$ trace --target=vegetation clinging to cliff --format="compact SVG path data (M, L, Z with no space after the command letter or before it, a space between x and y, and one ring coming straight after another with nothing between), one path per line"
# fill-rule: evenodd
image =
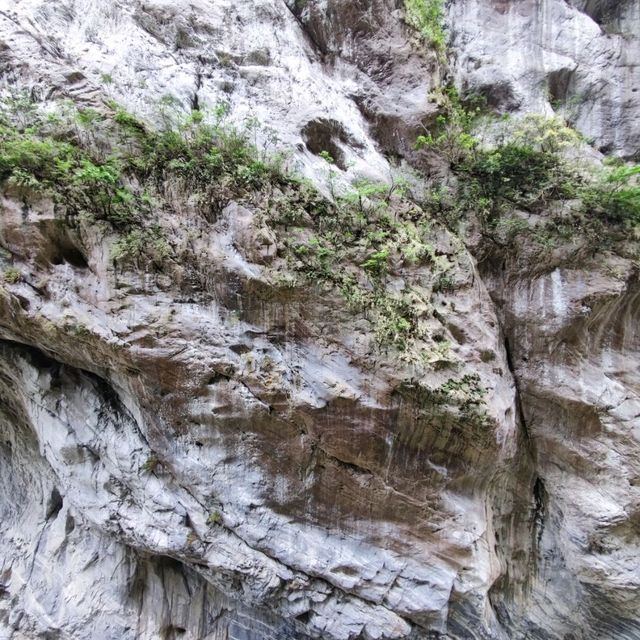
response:
M231 198L286 178L279 156L265 156L249 141L249 129L238 129L225 123L226 109L218 107L211 123L205 123L201 112L195 111L186 119L165 122L166 126L156 131L115 104L103 111L76 108L63 103L47 114L24 98L5 100L0 113L0 182L11 185L24 199L37 192L51 197L64 212L69 223L81 217L105 223L119 235L113 255L119 260L137 259L145 255L159 261L168 254L169 246L154 221L154 212L169 182L179 182L182 188L197 193L200 208L206 216L213 217Z
M519 120L485 115L477 100L464 102L453 88L449 88L435 95L441 111L433 126L417 138L416 147L429 149L447 161L455 180L432 190L427 206L455 229L462 222L478 220L485 235L506 250L519 236L528 238L529 250L535 245L540 252L546 252L555 245L575 241L587 251L595 252L626 239L629 231L640 224L640 188L638 184L639 166L627 165L620 161L610 161L599 171L594 164L580 164L565 152L582 144L579 134L558 117L549 118L538 114L530 114ZM482 118L490 132L487 141L481 138ZM533 223L525 217L531 215L541 218Z
M196 110L186 117L165 118L164 126L155 130L114 103L102 112L65 106L46 114L28 104L6 104L0 125L0 181L11 186L26 201L37 193L51 197L70 226L82 220L102 225L106 233L116 233L112 256L120 264L154 265L159 269L172 252L172 240L162 228L160 212L171 208L175 193L185 194L207 222L214 222L231 200L251 206L273 230L289 273L275 273L274 278L291 278L340 291L353 313L362 314L372 322L379 346L407 352L416 340L430 340L425 323L429 308L414 302L423 298L409 287L394 293L386 287L390 272L406 265L429 265L435 292L452 266L444 255L437 254L432 243L433 230L429 215L407 197L405 184L384 185L363 181L336 195L333 201L322 196L315 188L287 170L283 156L268 152L251 141L251 125L237 129L226 121L226 109L221 105L208 114ZM430 361L447 361L446 341L429 352Z
M446 38L444 28L444 5L443 0L405 0L405 18L408 24L419 32L428 46L434 49L441 55L445 52Z

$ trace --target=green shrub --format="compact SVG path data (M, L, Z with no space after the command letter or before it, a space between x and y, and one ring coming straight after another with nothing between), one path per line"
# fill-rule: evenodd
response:
M446 43L446 37L444 29L444 5L443 0L405 0L405 16L406 22L420 33L427 45L440 53L444 51Z
M153 473L157 469L160 464L159 458L154 454L150 454L146 460L141 467L141 471L145 473Z
M22 280L22 276L19 270L15 268L11 267L5 270L3 276L4 281L10 284L14 284L19 282Z
M478 146L478 140L473 134L474 125L485 108L484 102L480 97L472 96L463 101L457 90L452 85L435 91L430 95L431 101L438 105L439 113L432 126L416 138L415 149L429 148L448 160L451 165L455 165L469 156Z
M567 148L578 144L582 139L576 130L568 126L563 118L559 116L548 117L541 114L528 114L516 122L509 136L510 140L517 146L547 153L557 153Z
M640 165L622 165L609 170L593 182L584 186L580 193L586 214L599 216L607 222L624 226L632 226L640 224L640 186L637 181L640 174Z
M488 363L493 361L496 359L496 355L494 351L492 350L486 349L480 351L480 358L483 363Z
M340 196L339 201L351 205L356 205L360 213L364 213L370 208L377 209L387 207L390 195L390 189L387 184L374 182L366 179L356 180L352 185L354 189Z
M367 260L361 265L365 272L374 277L379 277L386 273L388 265L389 253L389 249L385 248L383 250L377 251L369 256Z
M114 259L136 263L148 252L155 260L168 252L168 244L151 229L151 207L161 203L168 184L173 183L192 193L206 215L215 215L232 197L239 198L275 184L292 185L294 181L287 176L282 155L270 156L250 142L249 135L256 127L235 128L225 122L227 107L222 105L207 113L196 111L186 118L165 114L165 126L160 130L152 130L138 118L114 103L109 104L113 112L108 116L91 109L74 110L64 107L50 117L43 117L29 101L29 119L17 117L28 109L14 102L0 108L0 183L8 182L21 189L26 201L33 192L43 192L62 206L68 221L80 218L107 221L121 236L114 246Z
M33 134L21 133L16 129L3 126L0 130L0 181L5 181L15 176L20 176L23 183L28 175L31 183L46 186L63 182L67 177L66 173L76 160L78 153L72 145L51 139L39 139Z
M575 183L578 179L576 175L557 154L511 143L507 143L494 149L477 151L461 165L460 170L466 173L471 180L475 180L481 195L492 201L506 201L513 206L538 209L546 204L552 199L568 199L576 194Z
M324 159L327 163L332 165L336 163L334 159L328 151L324 150L323 150L318 154L320 158Z

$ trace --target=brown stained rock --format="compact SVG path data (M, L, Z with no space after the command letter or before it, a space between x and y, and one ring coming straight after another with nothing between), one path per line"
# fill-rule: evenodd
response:
M434 223L432 243L437 259L416 264L397 253L389 257L388 289L396 294L408 288L425 334L402 352L376 343L374 314L354 311L330 282L305 280L287 260L285 239L307 241L323 203L297 200L281 186L248 202L237 203L227 185L195 199L176 183L166 184L166 208L158 218L172 253L168 260L113 264L113 231L86 219L69 224L63 207L14 187L4 188L0 212L1 267L20 274L0 281L0 632L12 640L42 637L90 639L379 640L392 638L633 640L638 637L639 390L637 269L631 257L612 257L576 242L540 256L535 247L488 249L467 233L481 268L459 240ZM192 110L229 102L236 123L257 112L307 175L324 184L331 169L317 154L330 150L350 177L390 178L387 155L421 164L413 142L436 115L428 94L440 81L435 54L419 50L403 19L400 1L195 0L187 7L170 1L61 3L21 0L0 11L2 87L21 87L38 99L64 97L99 108L107 96L156 118L158 99L170 93L177 109ZM461 89L480 92L498 109L550 111L550 101L601 147L631 157L638 146L633 124L637 44L633 3L575 2L601 26L563 1L544 2L452 2L447 5L453 79ZM478 377L483 402L473 404L460 390L441 391L466 374ZM366 287L367 246L349 247L350 272Z
M455 371L432 371L429 365L406 365L395 351L376 348L370 323L362 324L363 341L354 345L349 334L355 317L331 287L277 288L252 248L259 242L252 210L229 207L207 236L197 238L192 229L208 224L195 216L190 227L192 252L201 255L204 287L182 302L184 279L171 279L171 270L143 277L124 265L114 269L95 228L83 223L74 229L42 220L46 208L34 203L25 216L9 206L5 213L5 235L19 251L14 257L28 281L5 287L0 315L12 379L23 376L28 393L41 393L45 414L31 407L27 418L46 441L47 456L76 509L84 513L90 493L73 488L86 471L105 479L101 489L129 506L102 508L88 519L102 531L109 521L122 529L116 538L145 553L167 554L195 568L222 591L250 588L257 607L270 606L286 621L295 584L304 574L312 578L304 596L317 603L326 598L353 599L352 624L375 624L376 632L391 637L411 621L419 628L439 628L460 567L485 597L496 575L489 559L492 535L486 513L487 489L498 470L506 475L516 462L498 432L514 430L512 418L467 420L455 404L397 393L421 366L425 384L440 385ZM87 264L80 267L65 260L40 261L38 247L52 246L52 229L59 238L73 237ZM474 345L460 344L458 358L477 349L477 338L497 348L490 306L486 314L466 324L466 333ZM461 314L467 305L490 305L486 291L466 285L453 294ZM60 381L49 380L33 355L25 355L18 343L30 345L61 366ZM476 356L489 397L504 383ZM71 428L60 448L45 420L62 421ZM308 634L319 637L311 620L338 610L309 604ZM469 259L450 255L463 283L472 278ZM87 412L91 435L82 435L73 425ZM9 384L5 390L19 405L29 401ZM28 282L45 277L47 296ZM403 278L413 277L411 267L403 266ZM174 227L176 247L181 245L180 231ZM129 454L112 451L115 444Z

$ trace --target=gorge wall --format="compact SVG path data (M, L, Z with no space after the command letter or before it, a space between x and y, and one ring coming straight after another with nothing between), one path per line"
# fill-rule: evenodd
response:
M215 215L205 215L188 190L164 184L166 199L149 207L169 247L158 260L125 262L113 258L119 240L113 229L81 215L72 225L64 202L5 180L0 207L0 507L0 639L376 640L401 638L610 640L640 640L640 402L637 237L627 229L623 246L586 247L566 237L541 257L531 255L526 240L507 245L486 239L473 222L455 229L434 215L417 242L415 205L399 200L390 216L374 209L396 239L384 269L384 308L362 312L345 300L344 284L296 279L309 246L312 213L342 185L361 178L395 185L404 175L417 199L436 180L454 180L439 153L416 149L415 140L437 121L440 107L430 96L449 83L463 93L482 95L493 113L561 115L584 137L580 153L595 165L606 155L631 161L639 155L640 3L549 0L452 0L445 9L447 52L438 51L407 23L404 4L394 0L104 0L0 0L0 83L5 95L26 95L45 110L65 101L102 112L120 104L154 128L164 108L187 113L226 104L232 124L254 119L257 146L287 150L289 164L322 192L301 203L303 224L271 222L299 193L288 183L253 197L229 196ZM358 283L376 271L375 255L354 240L343 267ZM410 341L397 337L408 327L401 317L390 330L383 322L405 304L416 329ZM412 260L404 249L413 243L425 254ZM354 290L365 298L375 287L368 283ZM379 346L381 332L392 345Z

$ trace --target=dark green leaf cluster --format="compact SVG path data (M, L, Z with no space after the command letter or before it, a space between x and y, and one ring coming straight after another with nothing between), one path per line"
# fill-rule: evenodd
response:
M477 150L462 161L457 168L458 174L467 182L472 184L475 197L479 196L484 201L490 202L490 211L493 216L499 214L506 206L524 208L531 211L538 211L547 205L551 200L572 198L576 196L580 179L575 171L571 171L558 154L534 149L533 147L507 143L496 148L485 150Z
M638 182L640 167L624 165L608 168L601 172L580 167L565 157L563 150L580 142L580 136L559 118L546 118L535 113L516 122L505 121L511 131L506 140L490 146L483 146L474 135L475 119L482 110L476 105L468 108L453 89L444 89L438 94L441 112L431 129L417 139L416 148L429 148L448 161L455 180L454 184L433 189L425 205L455 228L463 220L478 220L485 235L503 248L511 245L514 238L526 235L542 251L559 243L573 241L594 251L617 242L628 234L628 230L640 223L640 189ZM533 228L514 212L541 215L542 221Z
M185 119L166 123L165 127L158 130L145 127L142 123L129 114L121 110L116 113L115 120L124 135L124 142L132 146L132 152L125 156L127 164L143 181L150 180L161 190L168 180L179 178L188 189L207 191L224 179L232 189L257 190L270 183L286 180L283 158L260 152L256 144L250 140L251 131L246 128L238 129L225 121L226 110L222 108L213 112L213 122L208 121L202 111L195 111Z
M581 197L587 210L593 215L605 218L609 223L626 226L634 226L640 224L640 186L637 181L640 174L640 165L629 166L623 165L612 169L598 182L586 185L581 192Z
M5 101L0 111L0 183L16 188L25 200L38 193L51 197L71 222L81 217L104 221L122 236L115 246L115 258L123 259L142 254L147 247L163 248L155 254L166 254L167 246L157 225L152 223L153 207L161 206L169 188L177 186L185 192L194 194L204 213L213 217L232 199L258 191L267 185L295 183L285 170L283 157L261 151L250 139L251 128L238 129L226 123L226 107L217 107L208 120L203 112L195 111L187 118L167 118L161 129L154 129L113 102L102 112L91 109L78 110L63 106L56 112L46 115L28 100Z
M66 129L58 129L45 121L35 126L21 128L5 118L0 129L0 182L10 184L23 192L24 197L33 192L47 194L64 207L69 218L88 212L93 218L107 221L117 229L123 230L138 223L148 207L142 194L136 189L123 171L122 162L115 156L103 157L83 144L80 137ZM86 122L86 114L83 119L79 117L77 122Z

